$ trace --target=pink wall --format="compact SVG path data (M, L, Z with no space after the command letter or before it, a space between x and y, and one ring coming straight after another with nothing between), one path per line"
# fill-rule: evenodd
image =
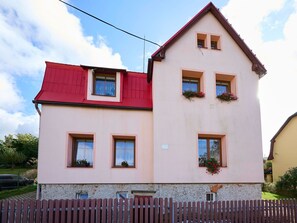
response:
M154 122L154 183L176 182L180 183L237 182L263 182L262 151L260 116L260 108L257 96L259 76L251 70L252 64L214 17L209 13L194 26L171 47L167 50L165 59L160 62L154 62L153 90L154 112L153 118ZM206 134L225 135L225 155L226 167L217 175L209 175L204 167L198 167L198 134ZM203 72L203 87L205 94L205 98L199 98L188 101L182 94L182 70L187 70ZM235 81L233 88L239 99L228 103L219 101L216 97L216 77L217 73L233 75ZM208 37L208 49L198 49L196 37L197 33L206 33ZM220 35L221 50L210 50L210 35Z
M152 165L153 161L152 118L152 112L148 111L136 111L120 110L88 108L68 107L44 105L42 108L42 112L40 124L39 160L38 173L38 182L42 184L47 183L147 183L153 181L153 169ZM68 146L69 134L93 134L94 138L94 164L93 168L68 168L67 165ZM136 168L112 168L113 156L113 135L122 136L134 136L136 143Z

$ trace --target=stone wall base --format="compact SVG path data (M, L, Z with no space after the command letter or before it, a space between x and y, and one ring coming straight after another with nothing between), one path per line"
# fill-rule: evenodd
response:
M133 198L137 195L142 196L149 196L166 198L173 198L174 201L206 201L207 198L214 197L215 200L252 200L261 199L261 183L256 184L43 184L39 185L39 199L73 199L78 198L81 193L84 198L116 198L119 193L128 197L129 198ZM214 194L212 195L206 195L208 194Z

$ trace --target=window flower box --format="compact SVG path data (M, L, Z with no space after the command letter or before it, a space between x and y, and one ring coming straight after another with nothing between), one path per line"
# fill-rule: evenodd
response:
M202 98L205 97L205 93L203 92L186 91L184 91L183 94L183 96L189 100L190 100L194 97Z
M226 92L222 94L217 96L217 98L221 100L222 101L230 101L237 100L238 98L237 96L231 93L228 93Z
M204 163L208 173L213 174L211 175L218 174L220 171L220 165L216 159L214 158L210 158L204 161L206 162Z

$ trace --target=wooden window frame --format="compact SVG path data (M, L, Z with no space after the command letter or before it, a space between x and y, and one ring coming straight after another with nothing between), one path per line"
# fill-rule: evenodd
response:
M113 168L135 168L136 166L136 141L135 137L116 136L114 136L113 139ZM130 165L127 167L120 165L116 165L116 142L117 140L132 141L134 142L134 151L133 149L134 155L134 161L133 159L134 164L135 165L131 166Z
M105 72L103 73L94 73L93 76L93 90L92 95L107 97L116 97L117 93L116 89L117 85L117 77L116 73L110 72ZM104 77L106 81L106 76L107 77L114 77L115 88L115 92L114 95L108 95L102 94L104 95L98 94L96 94L96 79L98 76L103 77Z
M219 86L227 86L227 92L225 93L231 93L231 81L226 81L216 80L216 87ZM217 89L216 91L216 96L218 96Z
M71 149L71 153L70 162L68 163L68 167L79 168L92 168L94 165L94 137L91 135L71 135L71 142L72 144ZM76 159L76 157L74 157L74 151L77 150L78 143L77 140L92 140L93 145L92 152L93 164L90 164L90 166L76 166L75 167L74 162L78 161Z
M221 49L220 44L220 36L215 35L211 35L210 37L211 47L209 47L213 50L219 50ZM215 43L215 47L213 47L213 43Z
M210 140L219 140L220 142L219 148L220 152L220 167L222 167L222 162L223 164L222 159L222 137L218 136L198 136L198 143L199 145L199 140L202 139L208 140L207 141L207 159L211 158L210 155ZM199 147L198 149L198 163L199 167L206 167L201 165L200 166L199 157Z
M207 48L207 34L199 33L197 33L197 47L200 48ZM198 42L202 42L203 40L203 45L201 46L202 45Z
M184 76L182 78L182 84L183 86L184 82L191 83L196 83L191 81L197 81L197 87L196 91L193 92L199 93L201 91L200 82L200 78L196 78ZM186 81L183 79L186 79L190 81ZM182 92L184 92L184 89L182 89Z

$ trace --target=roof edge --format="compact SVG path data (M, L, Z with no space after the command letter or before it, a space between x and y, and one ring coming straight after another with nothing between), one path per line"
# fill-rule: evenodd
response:
M274 144L276 140L276 139L278 136L287 125L293 118L297 116L297 112L295 113L287 118L287 119L280 128L277 132L272 138L270 141L271 143L270 148L270 152L268 158L268 160L273 160L274 158L273 151L274 153Z

